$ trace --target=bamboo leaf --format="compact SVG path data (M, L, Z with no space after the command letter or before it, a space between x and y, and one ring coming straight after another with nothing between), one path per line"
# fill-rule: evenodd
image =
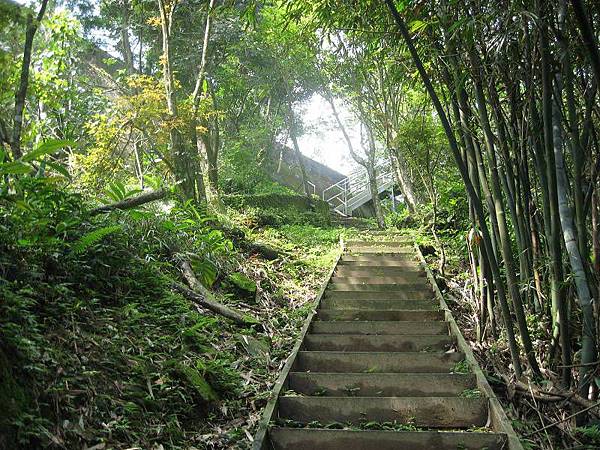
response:
M68 140L62 140L52 139L44 142L34 150L24 155L20 160L24 162L28 162L36 160L45 155L54 153L63 148L69 146L74 146L75 142Z
M5 163L0 165L0 173L3 174L14 174L12 175L26 174L31 172L32 168L31 166L22 162L18 161L13 161L15 162L11 162Z

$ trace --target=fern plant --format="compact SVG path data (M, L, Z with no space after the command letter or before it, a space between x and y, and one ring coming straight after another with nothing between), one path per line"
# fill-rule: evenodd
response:
M120 181L116 181L109 184L109 186L105 189L104 193L109 199L101 199L105 204L122 201L143 191L139 189L134 189L128 190L126 186Z
M112 226L106 226L92 231L80 237L76 242L72 244L71 249L74 254L81 254L85 252L89 248L103 239L107 236L118 232L122 230L122 225L114 225Z
M593 424L595 425L584 426L575 428L576 432L587 441L592 444L600 445L600 426Z

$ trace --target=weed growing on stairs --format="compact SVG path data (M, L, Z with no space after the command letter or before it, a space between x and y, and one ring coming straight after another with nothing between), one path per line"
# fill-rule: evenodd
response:
M462 398L469 398L474 399L483 397L482 396L482 394L480 390L476 389L465 389L458 395Z
M459 374L467 374L471 373L471 369L469 363L465 360L463 360L458 362L451 368L450 373Z

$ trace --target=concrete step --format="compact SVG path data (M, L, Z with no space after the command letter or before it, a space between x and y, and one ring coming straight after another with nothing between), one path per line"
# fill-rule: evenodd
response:
M397 291L410 292L433 292L431 288L426 285L420 286L416 286L413 284L405 284L391 283L387 284L381 283L349 283L333 282L328 286L328 291L338 291L336 290L345 291L382 291L393 292Z
M366 266L369 267L391 267L414 268L421 268L416 260L412 260L397 258L365 258L349 260L345 257L339 261L339 266L362 267Z
M355 310L399 310L439 310L439 302L436 300L413 300L391 299L380 299L370 300L351 298L326 298L321 301L320 308L324 310L329 310L333 309L344 310L350 309Z
M361 284L365 285L372 284L393 284L403 286L416 288L431 289L431 286L425 277L403 276L400 274L396 276L375 276L371 277L365 276L334 276L332 279L332 283L336 284Z
M434 294L432 290L427 291L423 290L411 291L356 291L334 290L326 290L324 297L327 298L349 298L365 300L376 300L380 299L393 300L433 300Z
M449 330L447 322L439 321L416 322L406 321L314 321L310 327L310 332L317 334L351 334L374 335L449 335Z
M381 335L377 336L356 334L333 335L329 334L307 334L303 344L303 349L309 351L355 351L363 352L367 351L390 352L446 351L455 343L454 339L447 335Z
M376 276L387 277L392 276L401 278L406 280L427 279L424 271L420 269L397 266L384 266L370 265L338 265L334 271L335 276L341 276L378 277Z
M322 309L317 311L317 320L336 321L334 320L349 321L357 320L362 321L377 321L381 320L388 321L413 321L417 322L432 321L443 321L445 316L443 311L413 310L324 310Z
M402 239L398 238L393 240L381 240L379 239L370 241L362 240L349 240L345 242L345 247L363 247L380 246L401 247L408 248L414 251L412 242L413 242L410 238Z
M444 431L376 431L287 428L273 427L269 433L272 445L274 450L419 450L479 450L483 449L492 450L499 450L506 449L506 435L499 433Z
M481 427L486 425L488 416L488 400L477 398L443 397L294 397L282 396L279 400L278 407L279 417L305 423L316 421L325 424L335 422L358 424L369 422L384 422L389 421L422 427L443 428L458 428Z
M466 390L476 388L476 379L474 374L437 374L419 373L405 374L383 373L317 373L291 372L288 378L288 388L300 394L315 396L386 397L434 397L459 396Z
M417 261L413 250L409 252L398 252L391 255L368 254L352 253L347 253L343 254L340 260L344 262L362 262L367 261L374 262L382 261L386 262L401 261Z
M390 246L347 246L345 250L347 253L354 254L362 254L385 255L395 255L408 254L410 251L401 248ZM414 255L414 250L412 252Z
M398 352L394 353L386 352L338 352L316 351L299 351L292 370L308 372L365 373L409 373L413 372L432 373L449 373L456 364L464 359L464 354L457 352Z

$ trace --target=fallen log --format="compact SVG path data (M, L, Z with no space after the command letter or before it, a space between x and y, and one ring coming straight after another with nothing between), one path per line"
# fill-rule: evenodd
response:
M222 304L218 301L212 293L199 282L194 273L190 263L184 260L180 265L183 275L191 289L189 289L182 285L177 283L172 284L173 289L184 295L192 301L203 307L232 320L236 323L243 326L250 326L258 324L258 320L251 316Z
M161 199L167 196L169 190L163 189L162 189L152 191L133 197L128 198L121 201L99 207L90 211L90 215L96 215L104 213L108 213L115 210L124 210L134 208L153 201Z

